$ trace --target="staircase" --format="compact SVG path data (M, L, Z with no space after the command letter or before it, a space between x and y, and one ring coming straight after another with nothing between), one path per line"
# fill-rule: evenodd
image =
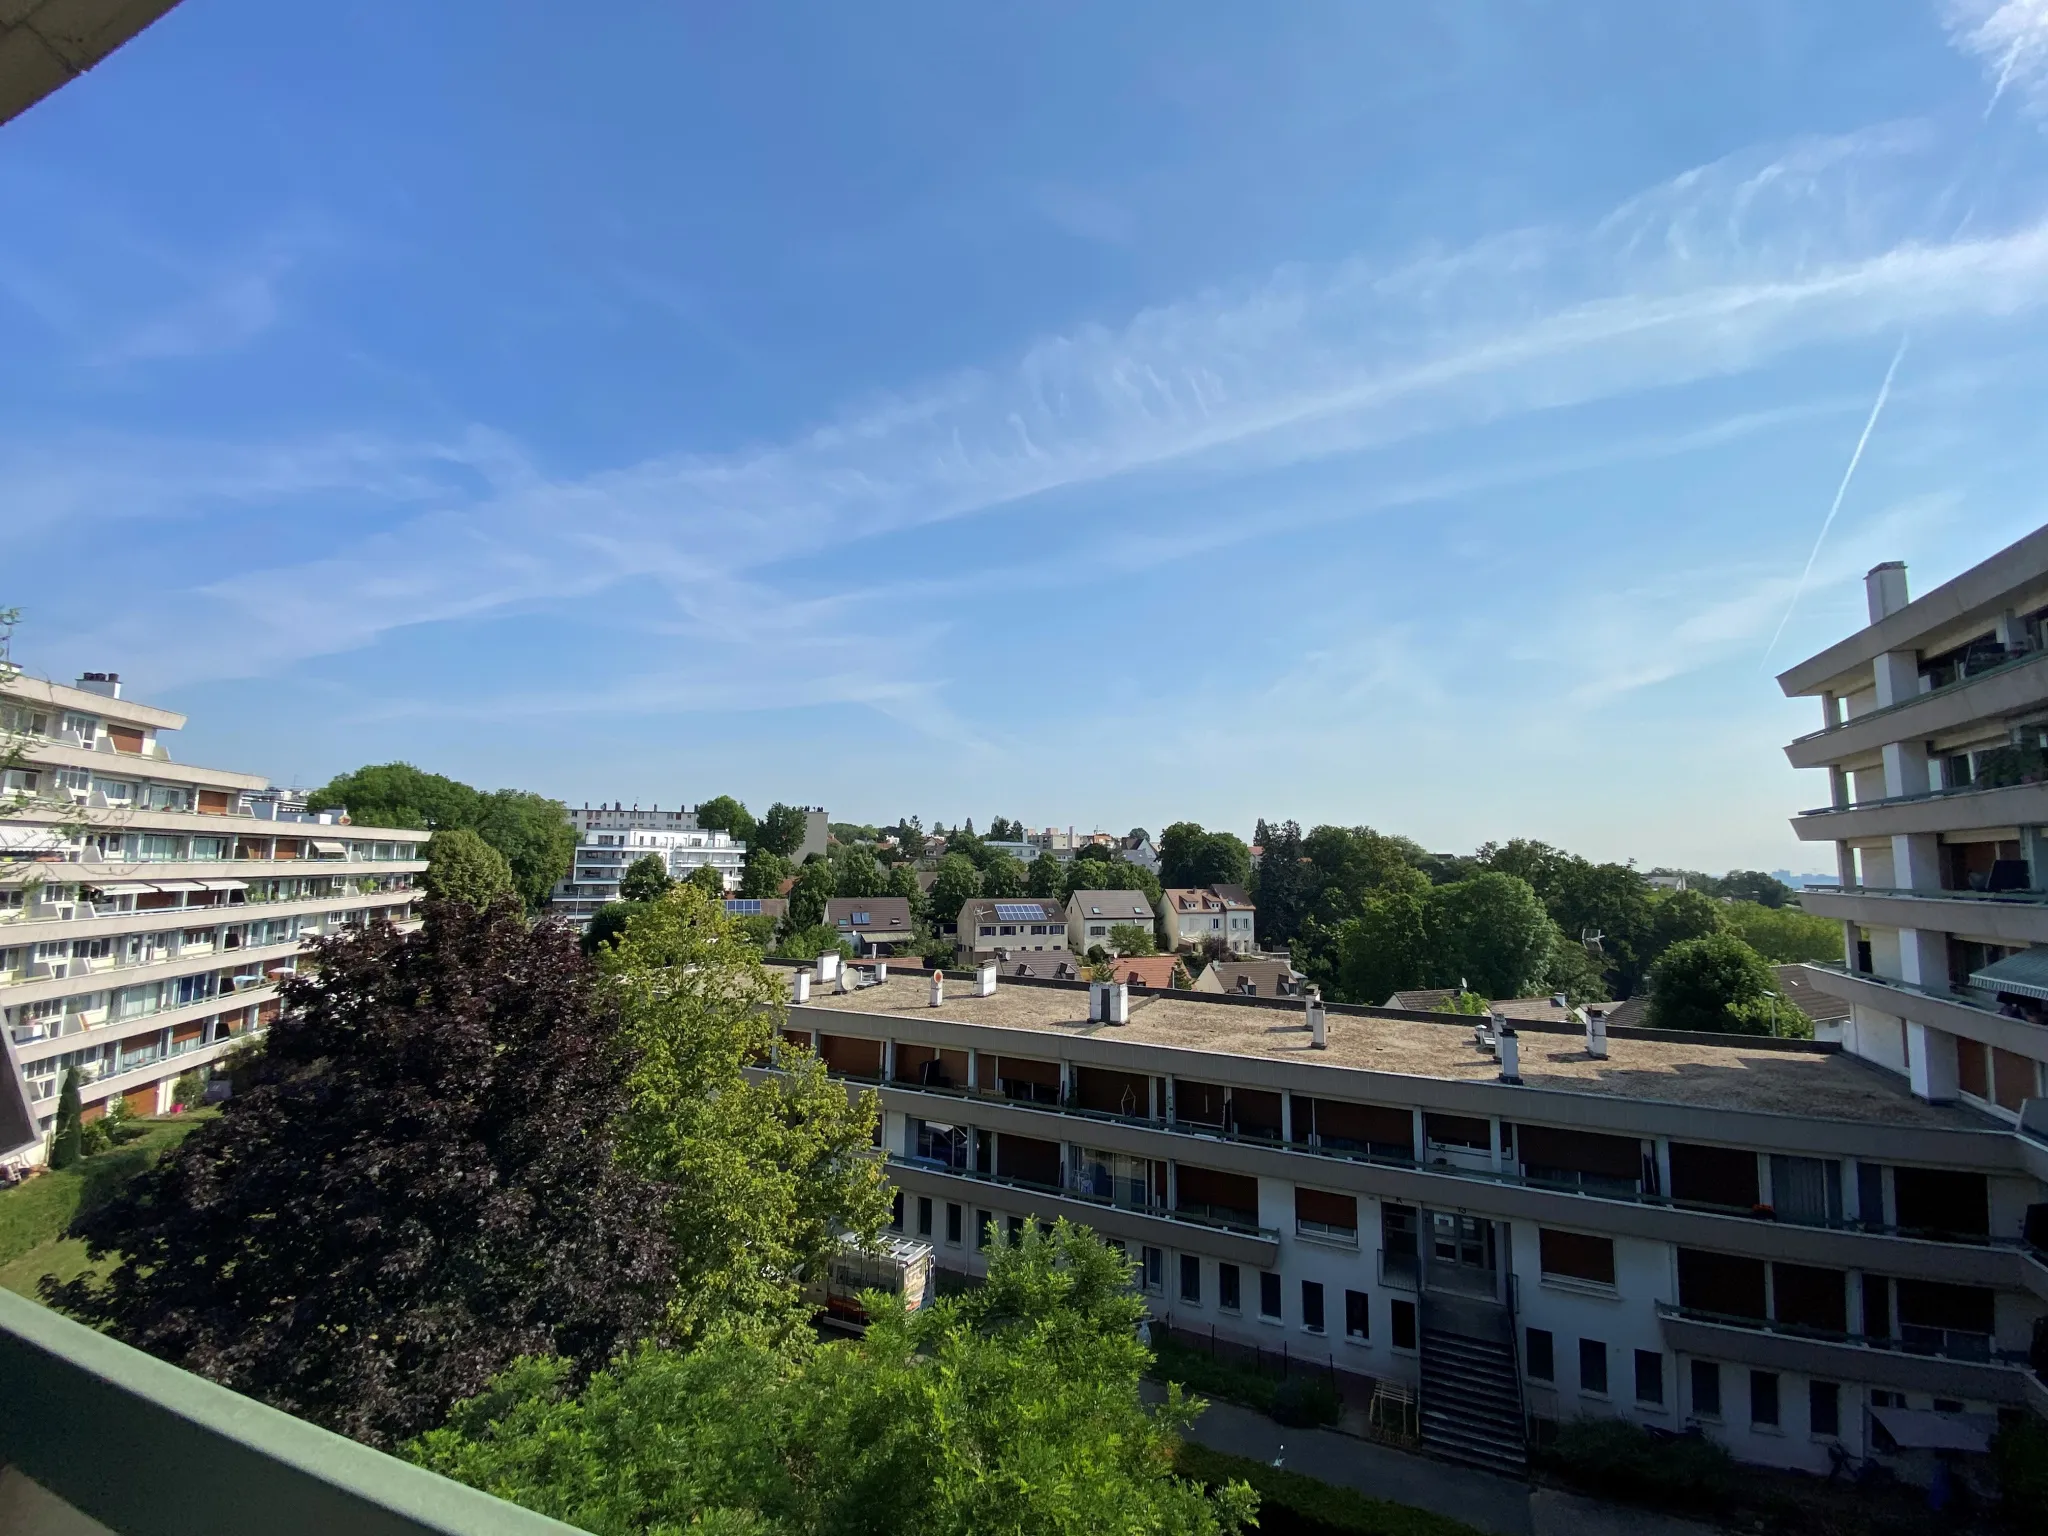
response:
M1440 1454L1510 1476L1523 1476L1526 1468L1526 1431L1511 1325L1505 1308L1454 1303L1432 1296L1425 1300L1422 1320L1420 1421L1423 1444Z

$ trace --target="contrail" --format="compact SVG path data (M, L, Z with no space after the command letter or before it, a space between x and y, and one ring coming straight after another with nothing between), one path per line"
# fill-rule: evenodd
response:
M1884 377L1868 418L1856 444L1827 514L1791 599L1763 659L1766 666L1796 606L1829 530L1838 512L1885 404L1896 372L1906 353L1909 337L1903 335Z

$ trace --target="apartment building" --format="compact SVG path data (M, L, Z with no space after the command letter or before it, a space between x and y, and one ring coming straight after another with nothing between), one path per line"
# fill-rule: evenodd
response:
M24 677L0 685L0 733L21 762L7 771L0 808L0 1023L4 1023L7 1079L26 1093L38 1139L48 1135L64 1070L79 1067L86 1114L96 1117L116 1095L139 1113L161 1113L176 1077L220 1058L235 1038L263 1028L276 1016L279 981L294 971L304 942L379 918L412 922L426 831L353 827L341 813L311 814L260 776L175 763L163 737L185 725L184 715L124 699L118 674L87 673L72 687ZM41 1160L40 1139L25 1149L0 1148L25 1160Z
M583 927L602 906L620 899L620 888L626 869L650 852L664 858L671 879L687 879L697 868L710 866L719 872L729 893L738 889L747 847L725 831L700 829L694 810L630 807L617 803L570 810L569 815L579 834L571 869L550 894L549 912Z
M1142 890L1077 890L1069 896L1066 906L1068 946L1083 955L1094 946L1112 947L1109 933L1117 926L1136 926L1144 929L1149 937L1156 934L1156 918L1148 897Z
M1068 916L1060 904L1047 898L974 898L964 903L956 922L956 945L964 961L971 964L1003 952L1067 952Z
M2047 1198L2048 1146L1965 1104L1933 1104L1831 1044L1703 1035L1693 1038L1538 1021L1504 1036L1452 1015L1435 1022L1304 1000L1132 989L1092 1010L1088 986L1018 979L992 963L968 986L899 975L841 996L814 990L785 1020L843 1078L878 1089L882 1137L906 1235L931 1242L941 1267L979 1272L987 1235L1066 1215L1127 1248L1156 1319L1214 1340L1417 1391L1424 1439L1440 1450L1500 1468L1522 1464L1525 1424L1607 1414L1678 1433L1697 1427L1745 1460L1826 1473L1836 1447L1862 1457L1929 1421L1980 1439L2000 1411L2048 1412L2048 1390L2025 1359L2048 1300L2048 1265L2021 1240L2027 1213Z
M1245 888L1233 884L1199 888L1168 888L1162 892L1166 938L1169 947L1199 946L1211 938L1223 938L1235 953L1246 954L1255 951L1255 906Z
M1915 600L1903 564L1885 563L1867 574L1868 626L1779 676L1785 694L1820 701L1821 727L1786 747L1792 765L1826 772L1827 803L1792 819L1800 839L1833 844L1840 886L1803 891L1802 907L1843 922L1845 965L1810 968L1811 985L1849 1005L1839 1033L1847 1050L1905 1079L1915 1097L1933 1103L1960 1102L2006 1124L2033 1112L2035 1130L2048 1133L2043 1074L2048 1058L2048 654L2048 528L2041 529Z

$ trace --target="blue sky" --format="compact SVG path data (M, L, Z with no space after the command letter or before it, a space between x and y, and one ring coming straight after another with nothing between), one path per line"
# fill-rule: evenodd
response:
M52 676L101 667L192 718L180 755L304 783L388 757L572 800L825 802L837 816L1249 827L1256 816L1371 823L1446 849L1522 834L1648 864L1822 868L1784 823L1825 791L1784 766L1781 743L1818 723L1770 675L1861 623L1863 569L1902 557L1923 590L2042 522L2048 438L2048 4L2044 0L1248 6L604 6L594 19L517 2L299 8L190 0L99 69L0 131L0 597L27 610L16 657ZM1892 363L1893 384L1825 542L1814 545Z

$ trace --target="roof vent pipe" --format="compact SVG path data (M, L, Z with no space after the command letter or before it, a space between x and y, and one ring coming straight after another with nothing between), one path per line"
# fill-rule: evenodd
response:
M834 967L834 975L835 991L840 994L848 994L852 989L850 974L848 968L841 964Z
M1565 1009L1569 1007L1567 994L1563 992L1557 992L1552 994L1551 1000L1552 1006L1561 1009Z
M1497 1048L1499 1060L1499 1077L1503 1083L1519 1085L1522 1081L1519 1071L1519 1041L1516 1032L1510 1027L1502 1027L1497 1036Z
M810 971L799 969L792 974L792 999L794 1003L801 1005L808 1002L812 977Z
M994 958L981 961L977 970L975 997L989 997L995 995L998 965Z
M1319 996L1311 992L1306 1004L1306 1013L1312 1049L1321 1050L1327 1048L1327 1030L1325 1009Z
M1586 1027L1586 1046L1588 1055L1595 1059L1605 1059L1609 1056L1607 1021L1604 1013L1588 1012Z
M1119 982L1105 985L1107 1022L1113 1025L1127 1024L1129 1020L1129 1008L1128 987L1126 983Z
M875 984L880 984L886 981L888 972L886 959L878 957L873 965L873 977Z
M1105 984L1098 980L1090 979L1089 984L1089 1023L1101 1022L1104 1017L1104 998Z
M930 984L930 1007L940 1007L944 1001L945 972L941 969L936 969L932 972Z
M837 980L842 969L842 956L835 950L820 954L817 965L817 976L820 983Z

